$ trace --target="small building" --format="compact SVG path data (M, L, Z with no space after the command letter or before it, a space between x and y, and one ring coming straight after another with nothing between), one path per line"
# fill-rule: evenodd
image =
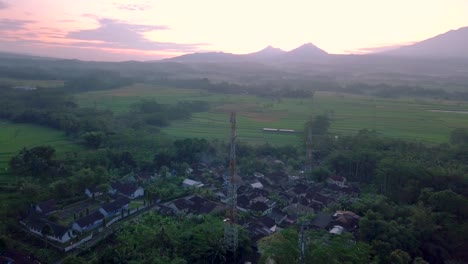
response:
M262 202L255 202L251 204L250 203L249 209L256 212L260 213L263 216L267 215L272 212L272 208L267 205L266 203Z
M335 225L329 232L329 233L334 234L335 234L339 235L343 233L344 229L342 226Z
M346 185L346 178L336 175L331 175L327 180L328 183L337 185L337 186L341 187L345 187Z
M324 212L318 212L315 216L311 223L312 227L320 229L328 229L332 221L332 215Z
M351 232L358 228L359 220L360 220L360 216L351 211L337 211L333 216L333 224L338 225L344 228L346 231Z
M300 203L296 203L285 207L283 210L285 212L289 215L296 217L306 214L310 214L314 213L314 209L307 206L303 205Z
M134 183L130 183L112 182L109 191L109 193L114 194L119 194L126 197L130 199L134 199L139 197L144 196L144 188Z
M96 228L102 224L103 222L104 216L100 211L96 211L86 216L75 221L72 226L72 229L77 231L81 233Z
M256 182L251 183L250 186L255 189L255 188L262 189L264 188L263 184L259 181L254 181Z
M106 204L102 206L99 210L105 217L111 217L115 215L121 211L123 209L128 209L129 204L130 202L129 198L121 196L112 202Z
M184 187L189 188L200 188L204 186L204 184L200 182L193 180L189 179L185 179L182 184L183 184Z
M56 212L56 201L53 199L49 199L51 200L44 201L37 204L36 203L35 209L36 211L45 215L48 215L52 213Z
M34 86L15 86L12 88L16 90L29 91L35 90L38 88Z
M89 198L93 198L103 195L103 192L98 188L94 186L93 187L89 187L85 189L85 193Z
M260 218L259 221L263 227L267 230L268 234L269 232L270 234L275 232L277 228L275 221L267 217L264 216Z
M34 211L31 211L26 218L19 222L27 227L29 231L40 236L45 236L44 232L45 228L50 228L49 232L45 237L50 240L55 241L62 243L66 243L75 236L72 230L66 227L53 222L47 220L44 215L38 213Z

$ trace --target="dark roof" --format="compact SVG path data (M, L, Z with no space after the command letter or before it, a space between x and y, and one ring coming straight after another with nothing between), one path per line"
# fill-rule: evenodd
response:
M28 227L38 230L42 232L43 228L47 225L52 229L52 233L51 235L55 237L62 237L65 233L69 231L69 228L66 227L47 220L47 219L44 214L40 214L34 211L30 211L28 215L23 221Z
M256 188L252 190L252 193L266 197L270 194L269 193L267 190L263 189Z
M207 200L199 196L195 196L189 199L189 200L192 204L192 205L196 207L200 207L203 206L203 205Z
M249 188L246 186L242 185L238 187L237 190L237 194L242 194L248 191Z
M350 211L338 211L336 214L336 219L335 217L334 223L335 223L345 228L350 231L357 227L357 226L359 222L360 216Z
M37 205L41 210L43 214L48 214L56 210L56 201L53 199L45 201L42 202L39 202Z
M151 172L143 171L141 172L137 175L137 179L138 178L141 180L150 180L152 178L153 174Z
M267 210L268 209L269 209L268 205L262 202L256 202L252 204L251 203L250 209L257 211L259 211L263 212Z
M277 208L273 208L272 212L268 215L269 218L273 220L277 223L281 223L283 219L287 216L287 214L282 212L282 211Z
M333 175L329 176L329 178L335 181L344 181L345 179L346 178L336 175Z
M267 177L271 179L276 181L283 180L288 180L288 175L286 173L282 172L274 172L272 173L266 174L265 177Z
M157 210L158 210L159 213L163 215L172 215L173 213L173 212L172 208L168 207L164 205L159 205Z
M102 206L102 210L103 209L107 212L113 212L119 210L131 201L126 197L119 196L115 201L106 204Z
M117 190L120 193L129 196L135 192L139 187L139 186L133 183L127 183L115 182L111 184L111 186L112 188Z
M302 194L306 193L306 191L308 188L309 187L303 184L298 184L293 188L293 192L297 194Z
M311 224L316 227L321 228L325 228L329 225L332 220L332 216L333 215L322 212L318 212L313 220Z
M312 199L319 202L324 203L322 204L326 205L331 202L336 201L333 198L323 195L319 193L316 193Z
M187 209L191 206L190 205L187 201L186 199L182 198L175 200L173 203L176 207L178 210L182 210Z
M105 217L99 211L95 211L87 216L81 218L75 221L81 227L85 227L93 224L97 221L101 220Z
M237 197L237 205L241 208L247 208L250 202L249 198L246 195L242 195Z
M206 202L200 209L199 207L198 213L203 214L208 214L212 212L216 207L217 205L215 203L211 202L207 201L209 202Z
M271 228L276 225L275 221L267 217L261 217L259 220L264 226L270 229Z

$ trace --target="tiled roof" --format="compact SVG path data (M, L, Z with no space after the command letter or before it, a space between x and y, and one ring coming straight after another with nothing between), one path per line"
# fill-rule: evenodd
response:
M44 201L37 204L37 205L41 210L43 214L48 214L56 210L56 201L53 199L45 201Z
M107 212L113 212L119 210L131 201L126 197L119 196L121 197L118 198L114 201L106 204L102 206L102 210L103 209Z
M97 211L90 214L89 215L79 219L75 222L81 227L85 227L93 224L97 221L101 220L105 217L98 211Z

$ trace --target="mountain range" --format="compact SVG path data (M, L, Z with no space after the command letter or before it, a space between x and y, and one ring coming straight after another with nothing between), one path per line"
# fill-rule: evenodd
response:
M269 46L257 52L246 54L236 54L220 52L211 52L187 54L165 60L167 61L180 62L184 63L197 62L231 62L254 61L261 61L285 63L292 62L319 62L330 58L334 54L330 54L311 43L307 43L297 48L287 52L275 47ZM453 30L419 42L384 52L372 53L374 55L410 57L447 58L468 58L468 27L464 27L457 30Z

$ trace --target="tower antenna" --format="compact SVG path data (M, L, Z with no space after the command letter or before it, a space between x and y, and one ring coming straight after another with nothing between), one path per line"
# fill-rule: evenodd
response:
M232 111L230 119L231 126L230 149L230 161L229 165L230 171L229 179L227 183L227 216L224 222L224 242L226 246L227 250L231 251L235 258L238 245L237 213L237 190L240 179L236 172L236 150L235 141L237 136L236 133L236 113Z

